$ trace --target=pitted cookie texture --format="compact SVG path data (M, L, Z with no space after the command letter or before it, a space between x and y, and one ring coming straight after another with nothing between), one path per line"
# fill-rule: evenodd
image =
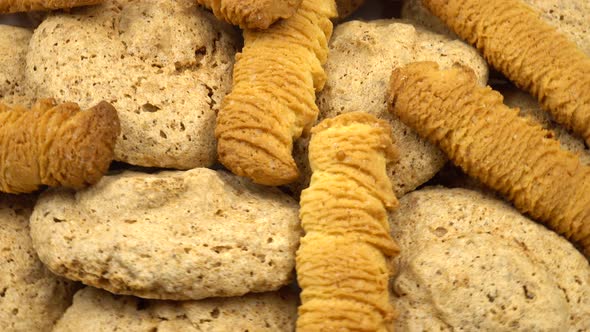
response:
M336 26L330 45L330 55L326 64L327 81L325 89L318 95L318 105L320 109L319 120L348 112L365 111L389 122L392 128L392 136L400 153L398 162L388 167L388 173L394 188L395 193L399 197L429 180L445 163L446 159L439 149L422 139L413 131L396 118L388 113L386 99L387 85L392 69L414 61L428 60L435 61L445 68L459 62L471 68L477 73L478 80L483 86L487 81L488 71L486 63L473 48L460 41L396 20L379 20L370 22L352 21ZM306 141L296 143L294 155L303 174L298 183L292 186L294 192L298 192L308 186L310 174L306 152Z
M188 171L163 172L156 174L145 174L126 171L119 175L104 177L97 185L77 193L65 190L55 190L44 193L38 202L31 218L31 235L40 258L53 272L71 279L116 293L156 299L188 300L219 296L239 296L249 292L261 292L275 290L291 282L300 233L297 203L279 190L251 184L246 180L224 172L198 168Z
M0 102L7 104L23 104L27 107L30 102L25 83L25 70L26 56L30 39L32 35L32 31L28 29L12 26L0 24L0 49L3 49L0 53Z
M397 331L420 331L425 330L448 331L587 331L590 324L590 267L587 260L566 240L522 215L507 203L478 192L462 189L439 188L422 189L409 194L400 200L400 208L390 215L392 234L400 245L401 253L395 261L400 271L394 281L394 302L400 314L395 327Z
M75 288L73 283L54 275L42 264L34 250L29 233L29 217L32 211L35 197L31 196L11 196L4 194L0 194L0 271L0 325L3 331L12 332L42 332L49 331L71 303Z
M69 13L52 13L34 32L27 58L26 78L38 97L50 96L60 101L76 102L85 108L102 100L112 103L119 113L122 129L115 151L115 159L136 165L183 169L212 165L216 159L214 132L215 116L222 99L231 86L231 71L236 44L236 36L229 26L219 21L191 0L165 1L146 1L108 0L102 5L73 10Z
M302 0L197 0L198 3L212 10L216 17L229 23L239 26L244 29L266 29L278 20L289 18L296 12L300 5Z
M264 331L273 332L294 330L296 313L296 296L283 292L277 292L257 294L249 294L242 297L228 298L218 298L195 301L174 302L170 301L145 300L129 296L119 296L100 290L89 287L79 291L75 296L73 304L66 312L55 327L52 332L78 332L83 331L90 332L115 331L152 332L156 331L167 332L179 331L188 332Z

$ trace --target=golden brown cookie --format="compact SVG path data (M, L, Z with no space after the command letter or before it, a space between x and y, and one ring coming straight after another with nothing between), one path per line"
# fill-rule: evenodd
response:
M245 45L241 54L237 55L234 70L234 79L232 92L225 97L218 115L215 134L218 140L218 153L220 162L237 175L249 177L256 183L268 185L282 185L293 181L298 178L299 173L292 155L293 140L301 136L303 130L310 127L317 117L318 109L315 103L315 93L323 88L326 78L322 65L326 62L328 50L327 46L332 30L332 24L329 18L337 15L334 0L304 0L296 14L264 31L244 30Z
M577 45L540 18L539 14L522 1L516 0L423 0L424 4L460 36L477 47L484 55L488 62L505 75L519 87L529 92L537 98L544 109L550 112L557 122L572 130L581 136L590 144L590 59Z
M299 284L302 289L297 326L298 331L386 331L394 316L394 310L389 301L388 283L390 276L389 259L398 254L399 250L389 233L386 209L396 207L398 203L385 170L387 162L391 161L395 156L388 123L366 113L352 112L324 121L313 128L309 151L309 157L313 174L310 187L302 192L300 216L306 234L297 253L296 264Z
M239 26L244 29L266 29L277 20L291 17L296 12L300 5L302 0L197 0L198 3L212 10L216 17L229 23Z
M0 0L0 13L11 13L31 11L63 9L96 4L103 2L105 0Z
M11 193L20 193L33 192L43 185L54 186L63 186L78 189L97 182L107 170L113 158L113 149L120 130L117 112L110 104L103 102L86 111L81 111L77 105L72 103L56 104L52 99L44 99L35 104L30 111L21 107L9 107L0 103L0 142L2 147L0 173L0 191Z
M440 147L454 163L461 167L466 173L506 196L521 212L526 213L580 246L586 255L590 257L590 167L583 165L577 156L560 148L559 142L553 139L551 134L537 124L519 116L518 111L503 104L502 96L488 87L484 88L477 86L475 76L471 70L461 67L441 71L436 63L421 61L393 71L390 84L391 110L421 135Z

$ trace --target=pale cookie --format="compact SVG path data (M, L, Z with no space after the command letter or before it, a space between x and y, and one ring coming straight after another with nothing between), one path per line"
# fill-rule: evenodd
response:
M32 35L31 30L18 27L0 24L0 58L0 102L7 104L21 103L25 104L29 104L25 82L25 61L29 43Z
M399 274L394 281L394 302L401 315L396 323L396 331L587 331L590 326L590 267L587 260L566 240L523 216L508 204L477 192L461 189L428 188L405 195L400 201L400 208L390 216L392 233L402 249L398 259Z
M0 241L1 245L0 256L0 316L0 324L2 331L42 332L49 331L70 304L74 290L73 283L53 275L39 260L33 248L29 234L28 220L34 204L34 198L30 196L11 196L0 194Z
M119 175L105 177L96 185L79 193L63 190L50 191L42 195L31 218L31 233L36 248L42 261L56 274L116 293L134 295L146 298L184 300L220 296L239 296L249 292L259 292L275 290L291 282L295 255L300 236L297 203L279 190L251 184L246 180L227 173L201 168L186 171L164 172L157 174L126 172Z
M387 111L386 94L388 81L392 69L414 61L429 60L438 62L444 67L448 67L457 62L465 65L475 70L482 85L487 81L488 69L484 61L473 48L458 40L454 40L396 20L380 20L369 22L352 21L337 26L330 47L330 55L325 67L328 77L325 89L318 96L318 105L320 109L319 120L354 111L364 111L388 121L392 127L393 138L399 151L399 161L387 170L398 198L429 180L444 164L446 159L440 150L428 143ZM291 187L296 194L308 185L310 173L307 159L305 142L299 142L294 148L296 160L303 174L298 183Z
M217 157L214 135L215 116L222 98L231 87L231 71L235 50L236 38L229 28L190 0L168 1L140 1L108 0L103 5L74 10L69 14L52 14L35 30L27 60L27 78L39 97L50 96L62 101L76 102L85 108L102 100L109 101L118 110L122 131L115 149L115 159L136 165L184 169L212 165Z
M79 291L75 296L73 304L66 312L55 327L52 332L89 332L124 331L142 332L169 331L198 332L205 331L218 332L235 331L239 332L248 331L266 331L270 332L283 331L294 331L296 312L296 297L286 292L279 292L256 294L250 294L242 297L209 299L198 301L172 302L168 301L144 300L128 296L117 296L104 291L89 287Z

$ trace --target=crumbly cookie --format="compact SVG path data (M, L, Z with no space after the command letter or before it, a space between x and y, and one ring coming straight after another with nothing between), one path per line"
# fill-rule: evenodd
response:
M122 129L115 151L115 159L136 165L184 169L212 165L216 158L214 134L215 115L221 100L231 86L231 73L236 41L233 30L190 0L168 1L146 1L108 0L102 5L73 10L70 14L64 13L53 13L35 30L27 58L26 78L39 97L49 96L61 101L75 102L85 108L102 100L112 103L118 111Z
M554 0L523 0L533 9L538 12L541 18L547 23L553 26L560 32L566 35L580 47L586 54L590 56L590 32L588 24L590 20L590 2L586 0L572 0L568 1ZM405 0L402 9L401 16L419 23L438 33L449 34L453 34L440 19L430 13L424 6L421 0Z
M400 208L390 215L392 234L400 245L401 253L396 260L400 272L394 281L394 303L401 314L395 325L397 331L477 331L587 331L590 324L590 267L587 260L566 240L525 217L506 203L474 191L462 189L428 188L408 194L400 200Z
M86 190L75 193L67 190L57 190L44 193L35 207L31 220L31 232L35 247L42 261L56 274L116 293L134 295L146 298L184 300L220 296L238 296L246 293L275 290L290 282L300 234L297 203L279 190L251 184L246 180L224 172L198 168L189 171L162 172L158 174L127 172L118 175L105 177L96 185Z
M89 332L110 331L132 331L136 332L171 331L197 332L204 331L218 332L235 331L293 331L295 326L296 308L297 297L286 292L277 292L257 294L251 294L241 297L208 299L199 301L172 302L168 301L144 300L129 296L117 296L104 291L89 287L79 291L74 297L74 303L66 312L56 325L52 332L74 332L85 331Z
M429 59L447 67L457 62L473 68L476 72L481 84L487 83L487 65L474 49L460 41L432 33L422 28L396 20L379 20L370 22L352 21L336 26L330 46L330 56L325 67L328 77L325 89L318 96L318 105L320 109L319 120L354 111L365 111L388 121L392 127L392 135L400 154L400 160L387 170L398 198L429 180L444 164L446 160L441 151L424 140L387 111L386 97L387 85L392 69L410 62ZM310 173L307 159L305 142L298 142L295 147L295 157L303 174L298 183L291 187L295 193L308 186Z
M216 17L229 23L239 26L244 29L266 29L278 20L289 18L296 12L300 5L302 0L195 0L200 4L212 10Z
M62 9L66 9L80 6L93 5L101 2L104 0L0 0L0 13L11 13L31 11Z
M29 104L25 82L25 61L29 43L32 33L29 29L0 24L0 49L3 49L0 53L0 102L7 104Z
M52 274L39 260L33 248L29 234L29 219L34 203L34 196L11 196L4 194L0 194L0 242L2 246L0 253L0 314L0 325L3 331L20 332L40 332L49 331L70 304L75 290L73 283Z

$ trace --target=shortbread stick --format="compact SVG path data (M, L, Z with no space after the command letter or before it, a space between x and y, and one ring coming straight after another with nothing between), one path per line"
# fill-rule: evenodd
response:
M423 2L433 13L439 17L461 37L478 48L489 62L518 86L536 97L544 109L552 114L556 121L583 137L586 142L590 145L590 58L570 40L543 21L535 11L519 0L424 0Z
M50 10L71 8L81 6L92 5L101 3L105 0L0 0L0 13L12 13L34 11Z
M300 215L302 226L306 233L302 240L296 259L298 282L302 289L297 331L389 331L395 312L389 301L388 283L391 273L390 259L400 251L390 235L386 208L394 208L398 204L386 173L386 163L396 158L388 124L367 113L351 112L322 122L312 130L312 136L309 148L309 158L313 173L310 187L302 192Z
M37 102L30 111L18 106L13 108L0 104L0 191L11 193L22 193L33 192L43 185L52 186L62 186L78 189L97 182L107 170L113 158L113 151L120 128L117 112L109 103L103 102L86 111L81 111L75 103L66 103L58 105L50 98Z
M290 18L279 22L267 30L262 31L244 30L245 45L242 53L237 55L234 68L232 92L224 98L217 118L216 135L218 142L218 153L220 162L237 175L249 177L255 182L266 185L280 185L289 183L297 179L299 173L292 155L293 141L301 136L302 132L310 127L317 118L318 109L315 103L315 92L323 88L327 77L321 66L327 59L328 50L327 45L332 32L332 24L329 18L337 15L334 0L304 0L296 14Z
M559 142L551 138L551 134L539 125L518 115L518 109L511 109L503 103L502 95L488 87L484 88L478 87L473 72L463 67L440 71L437 64L431 62L413 63L394 71L391 78L390 92L391 96L391 111L421 135L440 147L456 165L460 166L466 173L506 196L521 212L530 214L534 218L581 247L586 256L590 256L590 167L582 165L577 156L560 148Z
M231 24L239 26L244 29L266 29L277 20L291 17L298 9L302 0L197 0L198 3L212 10L216 17Z

